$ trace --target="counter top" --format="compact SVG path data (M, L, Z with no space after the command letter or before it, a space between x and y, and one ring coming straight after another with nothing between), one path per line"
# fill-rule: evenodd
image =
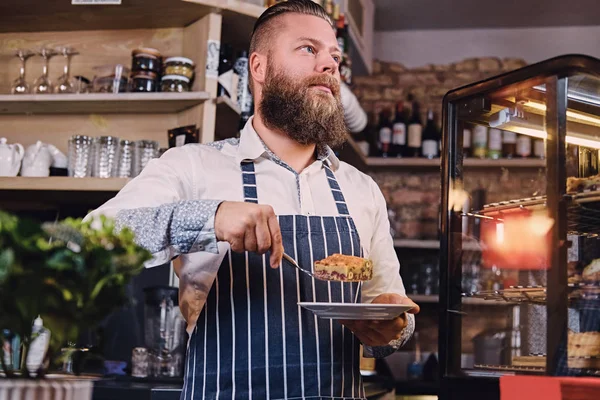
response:
M179 400L181 392L181 384L147 382L119 380L107 378L94 383L93 400ZM374 380L368 379L365 383L365 389L368 399L375 399L394 390L395 383L390 379L381 379Z

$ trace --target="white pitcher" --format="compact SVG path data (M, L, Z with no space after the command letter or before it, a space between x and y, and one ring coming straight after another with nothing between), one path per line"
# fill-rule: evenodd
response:
M27 147L22 163L21 174L22 176L37 177L45 177L49 176L49 169L53 161L52 155L48 146L41 141L37 141L36 143Z
M24 154L24 149L22 145L18 143L12 144L7 144L7 138L0 138L0 176L16 177L19 172Z

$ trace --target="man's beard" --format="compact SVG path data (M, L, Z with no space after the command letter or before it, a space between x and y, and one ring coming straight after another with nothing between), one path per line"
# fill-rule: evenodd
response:
M265 82L262 93L262 100L259 106L260 113L266 127L283 132L302 145L313 144L320 146L326 145L336 147L344 143L347 137L347 130L344 120L344 112L340 97L340 89L338 81L330 75L323 74L311 76L300 81L296 80L282 72L277 72L269 63ZM315 85L322 85L331 89L333 95L310 87Z

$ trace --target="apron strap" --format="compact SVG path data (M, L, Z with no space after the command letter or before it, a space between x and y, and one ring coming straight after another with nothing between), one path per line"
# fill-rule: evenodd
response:
M242 175L244 196L244 201L257 204L258 203L257 190L254 161L242 161L241 164Z
M244 201L257 204L258 202L258 197L254 161L242 161L240 164L242 172L242 176L244 196ZM326 163L323 163L330 188L339 214L343 216L349 216L349 211L344 196L332 170Z
M338 183L333 172L329 166L325 163L323 163L326 173L328 182L338 210L339 215L348 216L349 212L344 196Z

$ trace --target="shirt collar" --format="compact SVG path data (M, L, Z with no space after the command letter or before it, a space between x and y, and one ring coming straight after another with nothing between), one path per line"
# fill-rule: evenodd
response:
M252 160L253 161L265 155L273 161L280 160L275 154L271 152L255 130L252 124L254 116L251 116L243 128L240 133L240 140L236 160L239 163L245 160L248 161ZM317 154L318 152L317 160L327 164L331 168L335 171L339 168L340 161L331 148L326 145L318 147Z

